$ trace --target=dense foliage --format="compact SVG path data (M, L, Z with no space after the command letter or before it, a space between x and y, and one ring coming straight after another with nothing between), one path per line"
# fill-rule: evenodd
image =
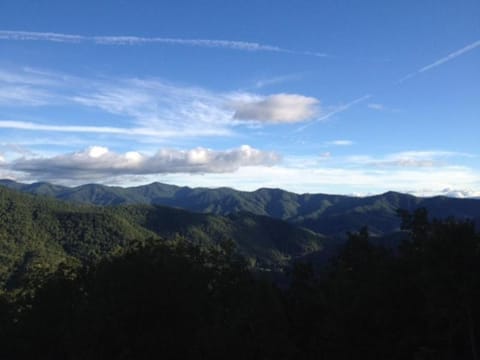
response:
M0 186L0 289L11 291L35 288L45 275L55 271L59 264L64 263L78 266L92 264L105 257L118 255L139 243L144 244L159 238L170 240L184 238L200 246L211 246L228 241L234 241L238 250L247 260L251 268L267 270L281 270L290 264L293 259L321 250L324 239L322 236L279 220L247 213L233 214L227 217L204 214L197 214L178 209L145 205L106 207L68 203L41 196L34 196L13 191Z
M59 264L63 263L73 266L94 262L106 256L117 253L130 244L145 240L150 237L155 237L155 234L133 223L128 221L105 209L88 206L75 206L46 198L29 196L0 187L0 288L12 291L17 290L24 290L29 288L28 284L34 287L44 276L56 270Z
M210 245L197 245L179 238L175 241L152 240L148 244L138 243L120 255L108 258L89 266L79 267L63 264L50 274L36 292L16 297L2 296L0 303L0 357L16 359L227 359L477 359L480 292L480 240L472 222L451 219L430 221L424 209L411 213L401 211L402 223L408 239L393 251L373 244L366 229L351 234L342 251L319 273L310 263L299 262L291 270L291 286L280 289L249 271L247 265L235 251L233 241L223 241Z
M2 322L1 352L4 356L23 359L149 359L159 357L177 359L202 358L238 358L284 358L289 352L287 321L278 291L272 285L255 280L232 251L229 242L218 248L203 249L182 242L175 244L159 243L128 252L120 257L104 261L90 268L75 272L65 267L60 268L33 297L22 299L11 305L3 304L2 313L6 321Z

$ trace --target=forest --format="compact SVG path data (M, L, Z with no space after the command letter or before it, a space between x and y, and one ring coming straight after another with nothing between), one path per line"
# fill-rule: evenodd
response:
M223 237L217 241L200 241L196 231L164 237L137 224L146 221L144 208L121 207L113 209L68 204L44 197L21 194L0 188L0 237L2 249L2 292L0 298L0 357L7 359L321 359L478 359L478 335L480 292L480 238L471 219L432 219L425 208L397 211L405 237L394 247L385 247L373 240L366 226L347 234L347 240L325 265L317 266L314 258L296 257L286 266L276 270L283 272L283 280L277 282L274 269L252 267L236 238ZM181 222L199 220L181 212ZM170 216L167 224L177 219L164 208L162 216ZM213 237L222 232L205 232ZM153 223L162 224L159 218L153 218ZM226 232L230 223L222 223Z

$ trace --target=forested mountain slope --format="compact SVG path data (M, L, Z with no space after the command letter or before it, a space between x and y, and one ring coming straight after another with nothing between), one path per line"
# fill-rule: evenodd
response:
M192 213L184 210L150 205L134 205L111 207L104 207L67 203L46 197L20 193L0 186L0 288L12 289L56 270L59 264L64 263L71 264L92 263L104 257L118 254L139 243L165 240L174 241L180 238L196 244L208 246L231 242L248 261L251 267L277 269L287 266L294 259L322 249L324 238L320 235L293 225L283 221L246 213L241 213L225 216Z
M368 224L371 234L379 236L391 233L399 229L400 221L397 215L397 209L401 208L411 211L424 206L433 217L445 218L450 216L480 220L480 199L461 199L442 197L423 198L401 193L391 192L375 196L359 197L319 194L297 194L278 189L261 189L251 192L238 191L230 188L222 188L214 189L181 187L158 183L135 187L125 188L91 184L72 188L43 183L24 184L3 180L0 184L25 192L48 195L63 200L97 205L142 204L162 205L181 208L197 212L225 215L243 211L284 220L329 236L345 236L347 231L355 231Z
M154 237L154 233L105 209L91 206L81 206L65 203L47 198L22 194L0 186L0 286L12 289L31 280L30 277L39 277L54 271L60 263L77 264L94 261L109 254L113 254L135 241L143 241L149 237Z

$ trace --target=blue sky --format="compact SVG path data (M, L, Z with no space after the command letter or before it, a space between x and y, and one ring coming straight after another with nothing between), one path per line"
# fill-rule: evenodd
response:
M363 195L393 190L423 195L480 196L479 134L480 126L480 4L477 0L453 1L258 1L51 1L1 0L0 9L0 177L28 182L41 180L71 185L93 182L120 185L133 185L156 181L193 186L226 186L247 190L263 187L278 187L297 192L355 194Z

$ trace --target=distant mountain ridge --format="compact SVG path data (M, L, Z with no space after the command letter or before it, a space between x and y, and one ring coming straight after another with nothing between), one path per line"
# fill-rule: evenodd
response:
M411 211L419 207L427 208L432 217L444 218L451 216L459 218L469 218L480 224L480 200L451 198L441 196L425 198L394 192L389 192L379 195L365 197L319 194L297 194L279 189L262 188L251 192L240 191L229 188L198 188L182 187L155 182L151 184L126 188L93 184L89 184L76 187L66 187L43 182L30 184L23 184L8 180L0 180L0 184L27 193L51 196L64 201L97 205L119 205L136 204L159 205L180 208L199 213L209 213L217 215L227 215L239 212L247 212L283 220L328 236L344 236L347 231L355 231L364 226L368 226L372 234L380 236L397 231L401 223L396 213L399 208Z

